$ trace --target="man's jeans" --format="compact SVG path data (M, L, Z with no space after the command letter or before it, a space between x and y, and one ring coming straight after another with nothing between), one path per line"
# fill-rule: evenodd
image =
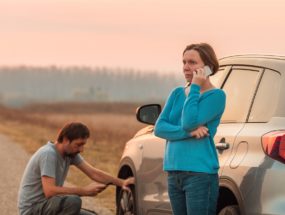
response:
M73 195L66 195L64 196L55 196L48 199L40 203L34 205L32 209L32 215L96 215L96 213L94 213L84 210L81 209L81 199L79 196Z
M213 174L201 173L182 171L168 171L168 191L173 212L174 215L216 215L216 208L219 189L218 180L218 174Z

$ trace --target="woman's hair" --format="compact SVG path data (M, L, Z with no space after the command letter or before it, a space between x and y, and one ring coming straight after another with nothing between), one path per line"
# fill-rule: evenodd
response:
M211 74L213 75L218 71L219 67L219 63L213 48L208 44L206 43L199 43L197 44L193 44L189 45L184 49L183 54L183 56L185 52L190 50L194 50L198 52L201 58L205 65L208 65L211 69L213 73Z
M83 138L81 139L89 138L90 134L88 127L83 124L79 122L73 122L67 124L60 130L58 135L57 140L60 143L62 143L64 138L66 138L71 142L76 139Z

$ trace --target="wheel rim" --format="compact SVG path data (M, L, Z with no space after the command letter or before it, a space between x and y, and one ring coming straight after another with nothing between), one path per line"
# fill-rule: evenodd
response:
M132 192L126 190L122 190L120 201L120 215L134 215L134 198Z

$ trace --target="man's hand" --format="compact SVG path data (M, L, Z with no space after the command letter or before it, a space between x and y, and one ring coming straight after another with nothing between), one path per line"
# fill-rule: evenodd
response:
M104 184L99 183L95 182L92 183L88 185L83 188L85 192L85 196L95 196L99 193L103 191L107 186Z
M122 189L130 191L129 185L131 185L135 183L135 178L133 177L129 177L131 178L128 178L124 180L123 181L122 185Z
M204 138L202 137L209 136L208 129L208 128L204 126L201 126L199 127L190 133L192 137L195 137L197 139Z

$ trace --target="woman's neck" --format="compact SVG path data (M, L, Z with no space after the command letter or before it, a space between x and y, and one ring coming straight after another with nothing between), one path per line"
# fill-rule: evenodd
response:
M216 87L208 80L210 79L207 79L201 87L200 93L203 93ZM188 82L185 86L184 89L186 97L187 96L188 96L190 89L191 85L192 84Z
M201 87L201 88L200 92L203 93L204 92L212 89L216 87L210 82L209 78L207 78L207 79L203 84Z

